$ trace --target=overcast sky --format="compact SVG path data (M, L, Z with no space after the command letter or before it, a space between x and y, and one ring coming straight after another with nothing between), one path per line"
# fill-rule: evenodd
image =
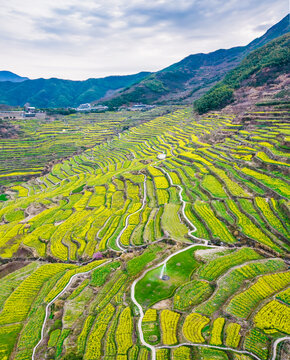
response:
M130 74L142 71L157 71L191 54L246 44L255 38L262 35L268 28L283 18L288 13L288 0L128 0L2 0L0 16L0 45L1 51L0 70L10 70L20 75L32 78L45 77L43 78L55 77L71 79L86 79L90 77L100 77L119 74Z

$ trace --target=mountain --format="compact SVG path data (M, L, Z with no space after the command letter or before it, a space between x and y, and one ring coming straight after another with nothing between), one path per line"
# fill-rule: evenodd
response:
M137 74L124 76L112 76L96 79L92 78L84 81L77 81L58 79L57 78L28 80L20 83L4 82L0 82L0 104L4 104L16 106L17 105L23 106L27 102L34 106L45 108L48 107L68 107L77 106L82 103L91 102L117 90L130 86L151 74L147 72L141 72Z
M283 80L283 75L287 76L290 71L290 34L286 34L253 51L243 59L241 63L234 69L228 72L222 81L219 82L199 99L195 101L194 106L199 113L204 113L211 110L218 110L233 102L237 96L236 90L242 87L261 87L267 83L269 91L276 84ZM245 101L245 91L243 91L243 101Z
M176 63L162 70L148 76L140 82L121 91L115 94L108 99L101 99L101 101L106 100L105 103L111 106L119 106L123 104L143 102L151 104L178 103L189 103L198 98L213 86L217 82L223 78L227 72L236 67L247 54L289 31L289 14L282 19L282 20L272 27L262 36L249 43L247 46L234 47L229 49L221 49L207 54L201 53L191 55Z
M228 49L221 49L207 54L201 53L191 55L176 63L156 73L142 72L134 75L122 76L113 76L97 79L92 78L84 81L73 81L54 78L29 80L18 82L4 81L0 83L0 103L14 106L18 105L22 106L27 102L38 107L70 107L89 102L102 103L115 107L125 104L135 103L158 104L173 103L191 103L200 97L240 63L242 59L252 51L264 45L289 31L289 14L278 23L269 29L264 35L245 46L235 47ZM18 76L10 72L10 79L12 75Z
M29 79L26 77L22 77L12 72L8 71L0 71L0 82L4 82L8 81L13 82L22 82Z

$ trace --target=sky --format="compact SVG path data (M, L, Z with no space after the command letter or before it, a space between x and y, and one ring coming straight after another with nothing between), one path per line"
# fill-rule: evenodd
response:
M9 0L2 1L0 17L0 70L8 70L29 78L54 77L77 80L115 75L133 74L142 71L157 71L178 61L191 54L202 52L210 52L220 48L228 48L247 44L255 38L261 36L270 27L282 19L288 12L288 0L133 0Z

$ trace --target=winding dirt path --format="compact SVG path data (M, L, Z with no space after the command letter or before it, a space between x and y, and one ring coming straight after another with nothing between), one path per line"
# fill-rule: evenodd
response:
M35 346L33 349L32 358L32 360L36 360L35 356L36 352L37 349L43 340L44 338L45 328L47 320L49 316L49 308L53 303L55 301L66 291L71 284L73 280L77 277L81 275L87 274L93 271L98 268L103 266L109 263L111 261L107 261L99 265L92 269L85 272L79 273L76 274L71 277L68 283L59 294L55 296L55 298L50 301L46 306L45 311L45 316L42 327L41 332L41 337L39 341Z
M139 311L138 328L141 343L150 349L152 354L152 360L156 360L156 347L149 344L145 341L144 336L142 329L142 321L144 316L144 312L142 306L138 302L135 297L135 287L138 281L142 279L148 272L154 269L163 265L166 265L167 261L178 254L188 250L193 247L200 246L200 244L193 244L170 255L162 262L148 269L138 278L134 281L131 287L131 298L132 302L136 305ZM188 230L188 235L195 239L196 239L191 233L196 231L196 227L192 223L185 214L184 209L186 202L183 200L182 193L183 190L181 186L173 184L172 180L169 174L161 168L156 166L158 168L164 173L165 173L169 180L172 186L178 187L179 191L179 198L182 203L182 212L186 220L190 226L193 230ZM208 244L208 240L200 239L206 245ZM216 247L215 245L210 247Z
M129 221L130 217L143 210L146 204L147 190L146 184L147 178L147 177L148 176L144 175L145 178L143 184L143 190L144 188L143 194L144 192L142 204L141 208L126 217L125 226L121 231L116 239L116 244L118 248L122 251L126 251L127 249L120 243L120 239L125 230L127 229L129 225Z
M152 267L143 272L141 276L134 280L134 281L131 287L131 298L132 302L136 305L139 311L140 316L138 320L138 324L137 325L141 343L150 349L152 354L152 359L150 360L156 360L156 347L149 344L145 341L142 329L142 321L144 316L144 312L142 307L138 302L135 297L135 287L136 285L148 272L153 270L161 266L166 264L168 260L169 260L173 257L194 247L200 246L200 244L193 244L170 255L163 261ZM205 246L215 247L217 247L213 245L207 245ZM170 346L167 347L170 348Z
M165 174L169 181L170 185L179 189L179 193L178 194L180 201L182 204L182 206L181 211L183 216L186 221L186 222L192 230L189 230L188 234L192 239L197 240L204 244L204 245L208 245L208 240L199 238L191 234L197 231L197 229L195 226L189 219L185 213L185 207L187 202L183 199L182 195L183 189L180 185L176 184L174 184L171 177L167 171L162 168L158 166L155 167L157 168L163 172ZM217 246L210 246L213 247L219 247Z

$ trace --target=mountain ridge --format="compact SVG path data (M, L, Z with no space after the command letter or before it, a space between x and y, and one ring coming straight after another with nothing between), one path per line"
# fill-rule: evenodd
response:
M3 71L0 71L0 82L7 82L5 81L14 82L22 82L30 79L27 77L23 77L10 71L5 70L1 70Z
M42 78L31 80L27 80L20 83L4 82L0 83L0 103L14 106L18 105L22 106L27 102L39 107L68 107L77 106L82 103L90 102L105 95L109 91L115 91L137 82L149 74L148 72L140 72L136 74L121 76L110 76L102 78L92 78L82 81L77 81L54 78L46 79Z
M269 29L260 37L255 39L245 46L239 46L228 49L219 49L209 53L200 53L189 55L180 61L152 74L133 86L116 94L106 101L106 104L113 107L134 102L142 102L150 104L179 103L191 103L198 98L217 82L221 80L229 70L235 68L246 55L252 51L264 45L277 37L289 32L289 13L283 19Z

